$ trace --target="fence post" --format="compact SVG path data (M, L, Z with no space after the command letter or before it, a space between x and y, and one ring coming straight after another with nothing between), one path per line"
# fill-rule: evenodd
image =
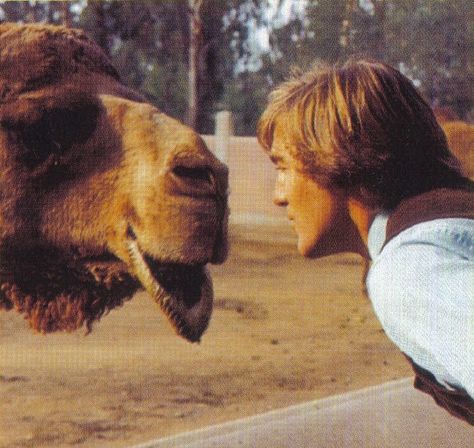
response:
M219 160L225 163L228 159L228 154L229 148L230 138L233 134L233 127L232 116L231 112L227 111L221 111L216 114L215 139L215 149L214 153Z

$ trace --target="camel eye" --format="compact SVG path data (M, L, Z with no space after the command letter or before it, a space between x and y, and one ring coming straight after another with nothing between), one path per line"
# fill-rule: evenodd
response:
M29 125L19 132L19 140L21 147L21 152L19 156L20 161L28 168L32 168L47 160L51 155L55 155L59 156L64 150L59 141L56 141L53 136L50 128L46 119L41 119L39 121Z
M62 154L69 150L74 144L83 143L88 139L95 129L99 111L96 105L91 104L87 104L77 108L65 109L58 108L45 111L41 118L34 122L22 125L18 124L16 133L21 147L19 157L20 161L28 168L33 168L47 161L53 160L57 162Z

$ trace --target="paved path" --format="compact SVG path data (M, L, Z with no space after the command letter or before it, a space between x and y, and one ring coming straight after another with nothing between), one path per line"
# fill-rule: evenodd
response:
M271 412L154 441L139 445L133 448L393 448L474 448L474 428L450 415L436 406L430 397L413 389L411 377L349 393L310 402Z

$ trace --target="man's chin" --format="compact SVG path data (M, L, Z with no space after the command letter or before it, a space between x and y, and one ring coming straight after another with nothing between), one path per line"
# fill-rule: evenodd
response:
M333 239L328 240L324 238L321 238L315 241L309 241L298 238L297 249L299 254L307 258L319 258L332 255L338 253L345 251L333 243L335 243Z
M297 250L299 254L307 258L318 258L318 256L322 256L323 255L318 255L319 253L317 246L315 243L311 243L300 238L298 238L297 246Z

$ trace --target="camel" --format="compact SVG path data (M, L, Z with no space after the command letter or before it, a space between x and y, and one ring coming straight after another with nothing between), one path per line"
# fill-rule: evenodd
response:
M437 106L433 109L437 120L444 132L448 141L448 145L452 152L459 159L464 175L474 180L474 125L470 123L461 120L457 114L449 107Z
M461 163L464 174L469 178L474 179L474 125L460 120L455 121L448 121L441 123L441 125L445 133L450 149L454 153Z
M81 31L57 26L1 24L0 32L0 309L21 312L33 329L43 333L75 330L84 327L88 333L99 318L131 298L138 289L145 289L158 304L178 334L192 342L199 341L209 323L213 299L212 283L207 264L224 262L227 254L228 188L228 170L208 149L198 134L178 121L161 112L138 93L126 87L101 49Z
M460 120L455 120L451 121L441 121L440 124L447 138L449 148L458 159L460 161L462 170L465 176L474 179L474 125Z

